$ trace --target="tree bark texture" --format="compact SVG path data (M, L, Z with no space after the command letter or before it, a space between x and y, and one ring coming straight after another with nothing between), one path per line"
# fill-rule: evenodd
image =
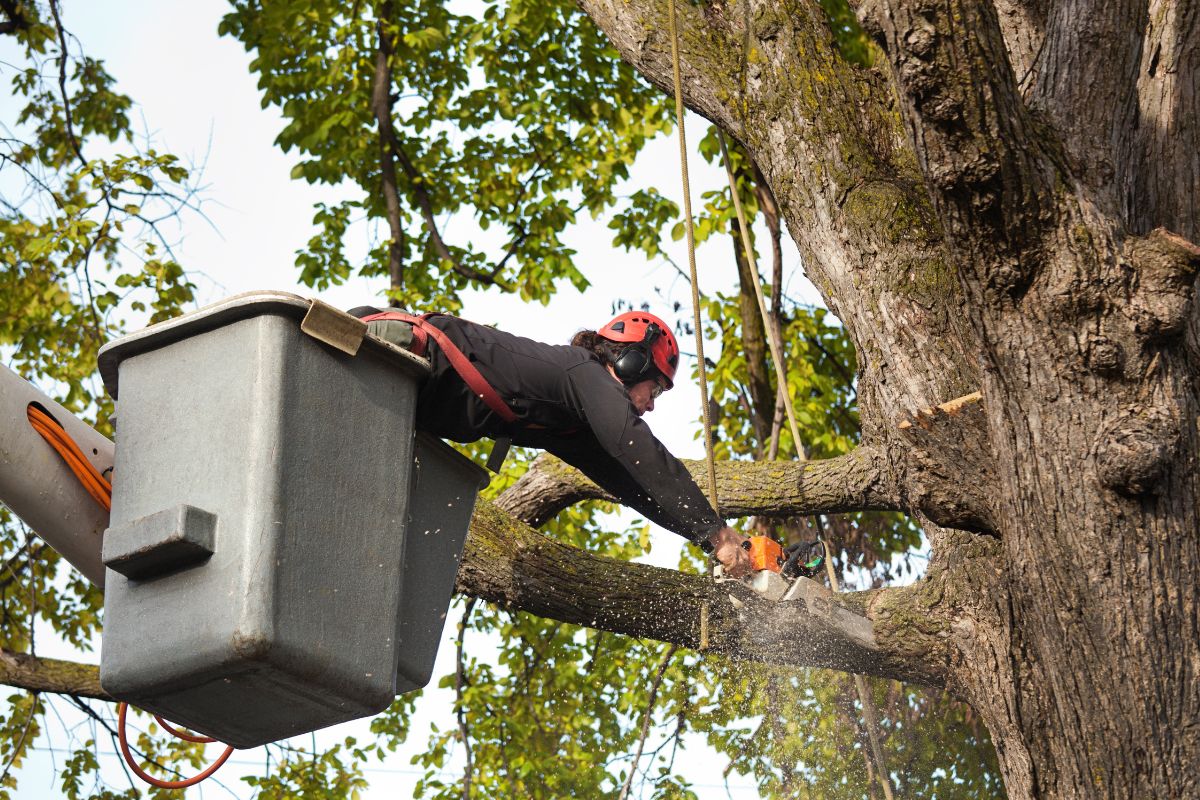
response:
M865 448L880 454L880 483L925 524L935 553L922 593L937 588L938 604L927 617L947 635L946 685L981 711L996 744L1010 797L1200 797L1200 527L1197 512L1200 323L1194 302L1200 259L1200 4L1193 0L1088 0L1051 4L1023 0L863 0L855 10L876 45L872 67L843 60L818 3L796 0L711 0L698 5L678 3L686 103L740 140L768 181L811 277L856 343ZM665 0L579 0L627 61L665 90L671 75ZM953 414L918 411L977 390L984 399ZM908 601L902 610L918 628L921 610Z

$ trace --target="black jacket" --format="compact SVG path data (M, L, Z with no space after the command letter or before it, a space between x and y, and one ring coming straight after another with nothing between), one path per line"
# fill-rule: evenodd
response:
M724 526L685 467L665 449L637 413L624 387L612 377L598 358L585 349L564 345L549 345L444 314L430 319L471 361L519 418L513 425L502 420L465 384L431 336L427 345L432 374L419 392L416 419L417 428L460 443L509 436L514 444L544 449L580 470L602 488L658 525L697 542Z

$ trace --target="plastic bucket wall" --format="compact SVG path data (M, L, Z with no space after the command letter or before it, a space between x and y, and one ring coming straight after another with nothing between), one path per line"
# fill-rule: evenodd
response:
M429 654L436 652L443 630L466 537L478 490L488 482L486 472L435 437L420 432L417 436L410 500L410 520L406 537L405 572L402 584L402 608L396 638L400 645L398 657L397 691L402 693L424 687L432 676L433 660Z
M113 506L104 552L107 565L101 683L114 696L239 747L253 746L380 711L393 701L401 662L405 664L404 688L416 688L407 675L433 663L441 630L424 617L435 604L445 613L480 477L478 468L436 440L430 446L443 479L458 482L424 494L464 498L452 525L459 550L405 568L406 529L439 527L422 516L441 512L426 503L410 504L414 440L412 423L417 389L427 369L425 361L368 340L354 357L337 351L300 332L299 319L309 304L289 294L255 293L145 331L105 347L101 370L114 396L119 382ZM396 633L414 629L410 642L397 643Z

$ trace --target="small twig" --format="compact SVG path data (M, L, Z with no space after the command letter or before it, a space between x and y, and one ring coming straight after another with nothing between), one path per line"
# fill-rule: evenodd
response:
M458 727L465 751L466 763L463 785L463 800L469 800L473 767L473 763L469 735L469 730L466 719L463 698L463 691L466 681L464 655L464 642L470 616L477 602L477 598L472 597L468 602L464 610L459 626L457 645L457 658L455 682L456 700L456 714Z
M29 582L30 594L29 639L29 654L36 658L36 645L35 640L36 618L39 606L39 594L37 588L37 577L36 570L37 564L34 560L32 552L33 538L32 534L27 533L26 544L31 577Z
M772 421L772 426L765 460L773 462L777 458L785 414L785 406L783 394L787 387L777 387L775 406Z
M624 784L617 800L627 800L637 766L643 752L657 695L670 661L677 649L677 645L670 645L658 669L650 690L642 723L641 732L637 748Z
M45 542L40 542L31 550L18 551L0 567L7 575L0 579L0 590L6 588L20 578L20 573L32 563L32 559L39 557L46 547ZM22 563L17 563L18 559L24 557Z
M594 670L598 662L599 655L605 632L603 631L596 631L596 639L592 650L590 662L587 669L588 674L591 674Z
M11 164L23 172L30 181L32 183L52 198L57 208L61 211L65 206L64 202L58 195L47 183L31 170L27 166L11 156L6 154L0 154L0 162Z
M818 338L810 336L805 338L807 341L819 350L828 358L840 378L849 386L854 383L854 376L850 374L841 360L828 351Z
M397 140L393 145L393 154L408 179L435 250L440 257L451 265L454 271L467 278L485 283L501 285L497 279L466 266L453 256L441 235L437 225L430 196L424 185L424 179Z

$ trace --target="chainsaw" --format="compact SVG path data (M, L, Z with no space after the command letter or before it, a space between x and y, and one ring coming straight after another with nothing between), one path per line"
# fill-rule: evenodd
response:
M791 590L800 585L803 579L811 579L823 565L826 551L823 543L815 542L794 544L786 548L770 537L764 536L752 536L743 541L742 546L749 554L752 573L738 580L757 593L770 600L779 601L789 599ZM718 582L732 579L725 577L721 564L714 567L714 577Z

